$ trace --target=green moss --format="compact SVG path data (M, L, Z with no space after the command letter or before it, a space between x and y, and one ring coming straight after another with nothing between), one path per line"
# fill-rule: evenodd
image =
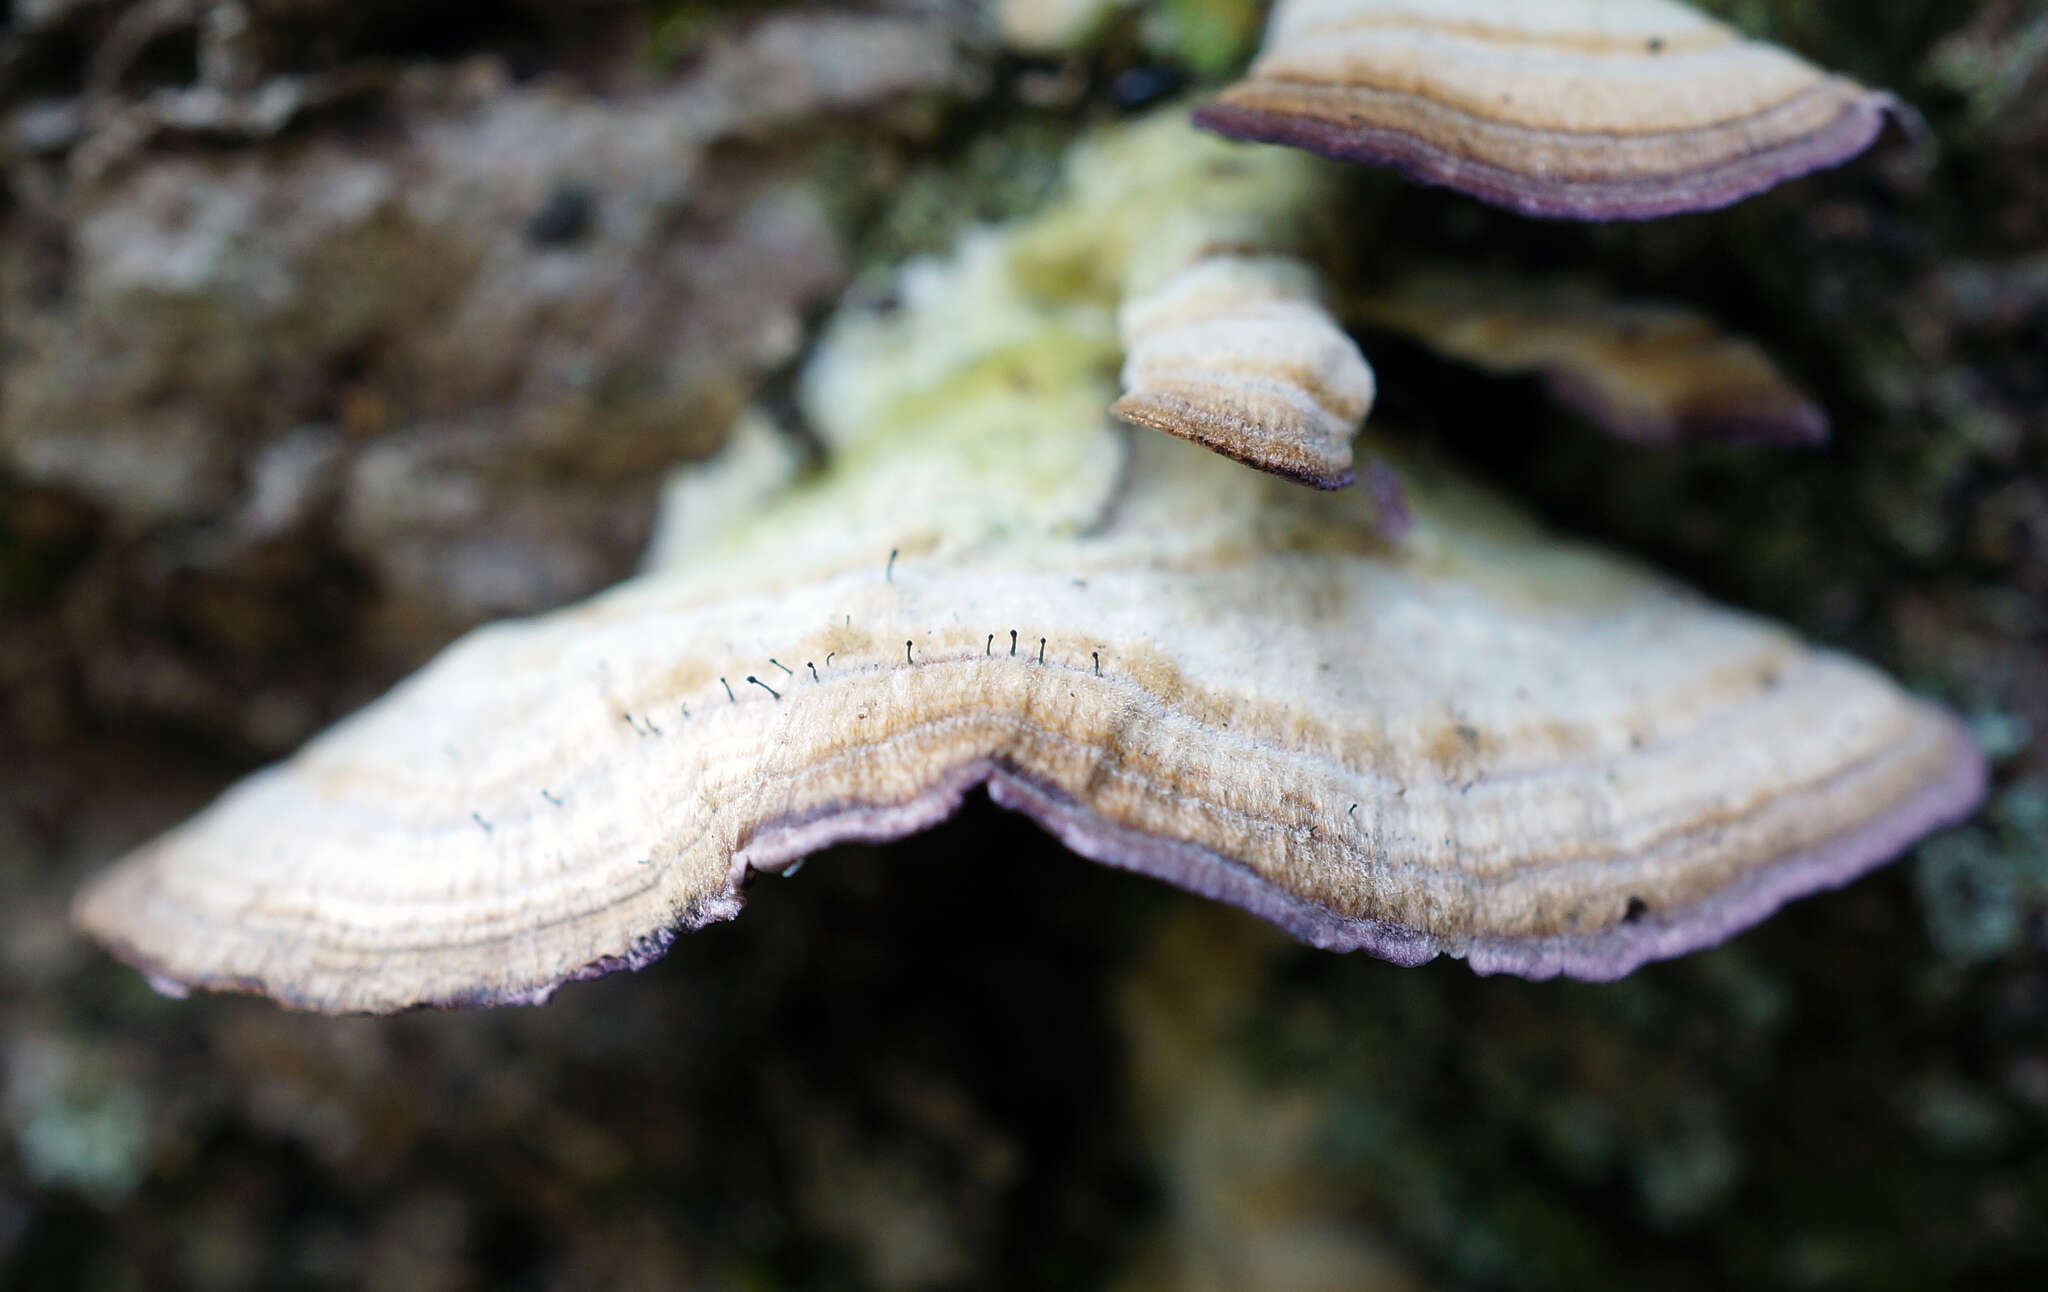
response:
M956 156L920 165L895 186L885 207L859 235L855 261L859 270L880 271L914 255L942 254L950 249L967 226L1016 218L1042 206L1058 188L1063 154L1075 135L1074 123L1052 114L1018 111L986 131L976 132ZM848 166L868 166L871 150L850 146L841 151ZM824 190L846 191L827 175Z
M1259 0L1161 0L1146 7L1140 30L1141 43L1150 55L1183 65L1202 78L1218 78L1239 70L1249 58L1261 32L1266 6Z
M665 0L646 5L638 60L650 71L661 73L673 71L696 53L713 34L728 26L736 15L793 7L797 0Z
M2029 945L2031 927L2048 913L2048 788L2035 778L2023 778L1997 794L1981 822L1946 833L1919 848L1913 864L1914 882L1930 939L1941 954L1959 964L1976 964L2012 955Z
M21 1168L37 1185L78 1191L105 1205L116 1205L136 1188L148 1170L148 1111L141 1093L91 1052L40 1036L17 1037L9 1053L12 1067L7 1112Z

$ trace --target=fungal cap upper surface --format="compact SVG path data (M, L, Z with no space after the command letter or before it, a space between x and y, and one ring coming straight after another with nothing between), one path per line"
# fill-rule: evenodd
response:
M1530 215L1591 220L1648 218L1724 206L1797 176L1839 164L1871 145L1898 101L1815 67L1784 48L1753 40L1675 0L1279 0L1261 53L1247 75L1198 111L1198 123L1233 137L1293 145L1336 158L1392 166L1420 181L1441 184Z

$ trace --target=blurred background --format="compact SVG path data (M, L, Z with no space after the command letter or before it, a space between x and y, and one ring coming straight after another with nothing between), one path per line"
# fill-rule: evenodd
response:
M781 401L823 310L866 275L1040 201L1079 129L1225 80L1249 58L1264 14L1257 0L887 0L837 5L698 0L11 0L0 4L0 1285L12 1288L1428 1288L2041 1286L2048 1273L2048 53L2048 5L2025 0L1716 0L1705 8L1917 104L1935 136L1916 166L1869 159L1714 214L1604 229L1542 224L1361 172L1354 277L1425 263L1577 275L1700 306L1763 343L1834 415L1835 442L1821 451L1622 448L1515 382L1481 382L1390 339L1369 343L1387 414L1549 517L1876 662L1964 713L1995 764L1987 809L1869 880L1795 906L1734 943L1602 986L1479 979L1456 962L1409 969L1303 950L1245 916L1082 862L986 803L902 846L834 851L645 971L566 988L546 1008L331 1021L240 999L167 1000L66 930L64 907L79 878L370 698L469 626L578 599L631 571L665 466L711 453L738 408Z

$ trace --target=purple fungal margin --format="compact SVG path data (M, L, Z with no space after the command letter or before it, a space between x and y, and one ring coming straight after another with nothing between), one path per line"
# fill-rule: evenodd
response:
M1650 219L1723 208L1795 178L1840 165L1871 147L1891 119L1910 137L1917 115L1893 96L1872 91L1857 96L1824 128L1698 171L1628 180L1559 178L1520 173L1492 163L1460 155L1409 132L1215 100L1194 111L1194 124L1234 139L1296 147L1336 160L1389 167L1414 182L1450 188L1529 217L1599 222Z
M1697 442L1743 444L1791 448L1820 446L1829 442L1831 426L1827 413L1809 401L1777 398L1764 394L1749 398L1703 399L1677 409L1673 416L1644 418L1610 400L1594 383L1558 368L1543 372L1544 388L1555 403L1574 411L1618 438L1635 443L1657 445Z
M1166 415L1146 401L1124 398L1111 405L1110 414L1125 423L1157 430L1200 446L1262 473L1328 493L1350 488L1357 480L1356 470L1347 466L1323 472L1290 464L1235 441L1227 434L1215 434L1201 410L1180 403L1178 415ZM1199 425L1205 433L1196 433Z
M142 974L151 989L168 998L184 1000L195 992L266 998L291 1011L385 1015L393 1013L545 1004L562 985L602 977L615 972L641 970L664 956L678 934L737 916L742 905L736 896L728 895L683 912L675 926L660 928L640 937L621 955L602 957L558 979L538 985L497 987L481 986L469 991L412 1001L384 1009L371 1007L339 1012L329 1000L292 991L255 976L239 975L173 977L158 961L125 942L114 940L105 943L110 953Z
M1613 981L1648 963L1712 946L1762 921L1791 900L1841 886L1894 858L1920 836L1966 817L1985 796L1987 773L1982 757L1958 725L1952 734L1956 756L1945 775L1887 813L1855 830L1760 868L1720 893L1678 911L1652 912L1594 934L1453 941L1397 925L1339 915L1279 889L1240 864L1193 845L1140 835L1109 825L1077 803L1012 773L991 777L990 796L1001 805L1025 812L1074 851L1094 860L1158 878L1200 895L1240 906L1313 946L1330 951L1362 951L1403 966L1419 965L1442 953L1465 958L1476 972L1539 979L1563 976L1590 981Z
M1496 938L1450 938L1388 922L1338 914L1283 889L1237 861L1186 841L1156 837L1113 824L1060 790L999 760L977 759L940 776L911 801L890 805L844 804L763 825L733 854L725 891L677 913L674 923L638 937L623 954L598 959L553 981L536 985L485 987L405 1007L427 1009L545 1003L560 986L624 970L640 970L664 955L678 934L736 917L744 905L743 889L751 873L780 873L816 851L845 842L887 842L929 829L953 814L971 790L984 785L995 804L1025 814L1072 851L1093 861L1167 882L1194 894L1238 906L1317 948L1337 952L1362 951L1402 966L1418 966L1442 954L1463 958L1479 973L1611 982L1647 963L1716 945L1800 897L1844 885L1898 855L1917 838L1969 815L1987 791L1987 766L1959 723L1947 718L1953 755L1943 775L1863 826L1755 869L1731 886L1681 909L1631 911L1630 919L1595 933ZM117 943L109 949L145 974L159 991L167 988L268 996L289 1008L321 1010L332 1007L249 977L173 979L133 947Z
M1275 886L1244 865L1198 845L1152 836L1112 824L1059 790L997 760L977 760L941 778L915 800L886 807L846 806L764 826L734 857L728 883L737 892L748 871L776 872L825 847L848 842L887 842L930 828L954 813L972 789L985 785L993 803L1026 815L1072 851L1092 861L1159 879L1197 895L1241 907L1311 945L1334 951L1361 950L1405 966L1423 963L1443 949L1431 935L1388 923L1338 915Z
M1591 981L1617 980L1644 964L1712 946L1763 920L1788 902L1824 890L1838 888L1890 860L1923 835L1966 817L1982 801L1988 780L1984 761L1960 725L1950 720L1953 757L1944 774L1887 812L1856 829L1760 867L1726 889L1680 910L1652 911L1597 933L1459 940L1387 922L1341 915L1287 892L1241 863L1194 844L1148 835L1113 824L1057 789L1004 764L982 760L957 769L910 803L881 808L850 806L766 827L733 860L732 885L736 892L748 869L775 871L818 849L840 842L883 842L931 827L952 814L972 788L985 784L994 803L1026 815L1074 852L1096 862L1158 879L1200 896L1238 906L1310 945L1335 952L1361 951L1403 966L1419 965L1442 953L1464 958L1476 972L1540 979L1562 976Z
M1979 751L1959 724L1951 720L1954 757L1945 774L1882 815L1849 832L1761 867L1714 895L1676 912L1652 912L1597 933L1524 939L1476 939L1461 951L1476 972L1539 979L1562 976L1591 981L1614 981L1650 961L1670 958L1714 945L1762 921L1789 902L1820 891L1839 888L1887 862L1928 833L1963 820L1983 801L1988 785L1988 769Z

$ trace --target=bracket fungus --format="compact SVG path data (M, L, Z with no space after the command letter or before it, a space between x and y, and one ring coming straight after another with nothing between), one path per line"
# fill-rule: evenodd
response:
M1640 219L1725 206L1792 178L1842 163L1870 146L1889 117L1906 114L1896 98L1817 68L1780 47L1751 39L1675 0L1279 0L1262 50L1246 78L1197 111L1196 122L1231 137L1297 146L1338 159L1388 165L1419 181L1444 185L1529 215L1589 220Z
M1374 374L1354 342L1330 315L1320 274L1305 254L1332 231L1317 228L1316 214L1335 208L1336 187L1326 169L1283 153L1251 154L1192 136L1179 113L1167 113L1099 138L1070 159L1068 197L1020 239L1015 291L1044 303L1042 284L1056 284L1085 301L1115 305L1115 327L1125 353L1122 396L1110 408L1114 416L1195 442L1258 469L1324 489L1343 488L1355 481L1351 445L1375 397Z
M752 499L668 524L657 558L634 580L581 606L473 632L387 696L90 882L75 908L81 926L168 988L238 989L329 1012L543 1000L562 982L651 961L677 932L736 915L750 874L784 871L829 843L897 838L943 819L978 785L1086 856L1247 908L1311 943L1414 963L1448 952L1487 972L1607 978L1727 936L1802 893L1845 882L1976 803L1984 768L1956 721L1862 665L1695 596L1626 561L1546 534L1505 504L1397 451L1407 526L1394 537L1382 488L1315 493L1105 415L1117 388L1117 307L1204 259L1145 235L1154 202L1218 209L1215 185L1265 195L1228 213L1270 234L1317 163L1296 153L1216 172L1218 143L1170 116L1109 133L1077 154L1070 195L1037 219L972 234L955 257L902 267L887 305L841 307L800 379L800 401L828 452L806 475L756 416L670 500Z
M1568 282L1520 283L1473 276L1425 274L1360 304L1361 320L1413 338L1429 349L1495 374L1540 374L1552 395L1619 438L1646 443L1714 440L1813 445L1828 438L1827 415L1751 341L1727 334L1706 317L1683 306L1612 300L1588 285Z
M1119 418L1195 441L1248 465L1327 490L1354 483L1351 443L1374 399L1374 374L1356 346L1320 304L1314 275L1307 265L1292 259L1219 254L1195 262L1152 292L1124 304L1118 326L1127 352L1123 373L1126 392L1109 410Z

